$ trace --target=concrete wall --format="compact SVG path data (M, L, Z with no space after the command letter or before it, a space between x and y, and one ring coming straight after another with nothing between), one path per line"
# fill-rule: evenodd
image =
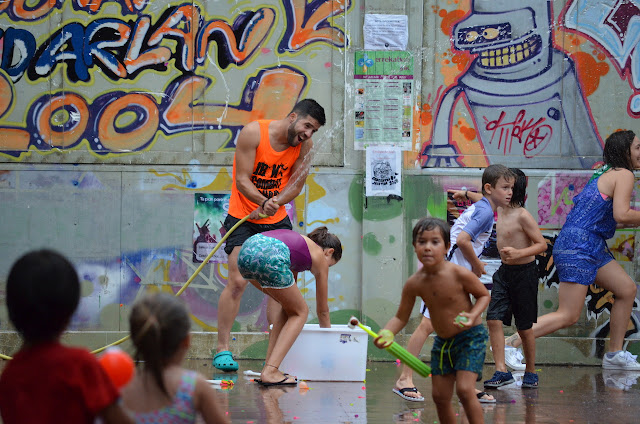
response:
M427 214L446 217L445 189L464 187L478 189L482 168L494 162L521 167L530 176L527 207L551 241L601 155L603 139L618 128L633 128L639 112L640 71L635 48L640 38L633 16L640 15L640 6L632 2L620 7L599 1L404 1L249 1L240 6L226 2L58 1L33 4L12 0L0 6L2 49L0 85L0 281L4 279L12 262L26 251L44 246L61 250L75 263L83 281L82 301L67 338L95 349L126 335L128 310L137 297L149 290L177 291L200 265L192 261L195 193L229 193L235 139L242 126L257 118L282 118L299 98L313 97L326 107L329 122L317 135L313 166L303 193L288 209L301 233L325 224L344 241L344 259L331 270L329 295L333 322L343 323L354 313L375 329L394 315L403 282L416 267L410 236L413 221ZM412 118L411 137L402 156L402 199L364 196L365 152L355 148L354 111L358 102L354 77L361 67L353 57L364 49L363 22L366 13L408 15L408 52L412 55L415 90L411 100ZM578 324L539 341L538 361L596 363L607 333L611 295L593 287ZM196 339L193 356L204 357L215 344L218 297L227 280L225 264L206 265L182 296L191 308ZM264 297L251 287L246 291L234 331L234 351L246 357L258 357L264 352L266 323ZM620 231L610 242L616 258L637 281L635 231ZM540 284L539 314L557 308L557 279L551 266ZM12 354L17 346L3 303L0 307L0 353ZM314 281L309 273L298 282L315 318ZM629 338L638 338L638 305L629 324ZM405 332L409 335L420 319L416 313ZM372 358L390 358L383 353L369 349ZM638 354L640 347L631 342L629 349Z

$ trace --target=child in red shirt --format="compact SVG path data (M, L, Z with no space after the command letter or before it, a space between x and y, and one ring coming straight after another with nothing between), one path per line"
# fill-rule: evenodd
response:
M0 377L0 412L4 424L15 424L79 423L93 424L98 416L106 423L133 423L133 419L118 405L119 394L109 377L93 355L85 349L63 346L59 339L69 322L79 302L80 296L80 285L76 271L67 259L55 252L48 250L41 250L28 253L19 259L13 266L7 279L6 300L10 320L23 339L22 347L7 365Z

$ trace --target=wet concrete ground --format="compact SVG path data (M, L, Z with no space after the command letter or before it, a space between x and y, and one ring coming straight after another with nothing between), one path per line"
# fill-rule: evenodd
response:
M431 399L431 381L417 376L414 380L425 398L425 402L407 402L391 392L400 368L393 362L368 362L367 378L365 382L322 382L308 381L309 391L296 387L262 388L243 373L248 370L259 371L263 361L241 360L239 373L218 373L207 360L189 360L185 366L199 371L210 379L230 378L236 380L232 389L218 389L219 396L234 423L439 423L435 407ZM640 423L640 372L609 371L596 367L541 366L539 373L539 389L523 389L516 383L491 391L498 401L494 404L483 404L485 423ZM454 395L454 409L459 413L458 422L467 423L460 405ZM483 380L491 377L495 368L488 364L484 370Z

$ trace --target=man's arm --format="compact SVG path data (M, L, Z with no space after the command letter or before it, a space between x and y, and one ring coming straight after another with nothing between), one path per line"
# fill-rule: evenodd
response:
M236 173L236 187L246 198L258 205L261 205L267 198L260 193L251 180L255 164L256 152L260 142L260 137L259 126L257 122L251 122L240 131L236 145L235 159Z
M291 176L286 186L282 190L279 195L274 198L278 205L285 205L297 197L300 193L306 181L310 166L310 160L305 160L306 156L311 154L311 150L313 147L313 141L310 138L302 143L299 156L298 158L291 168Z

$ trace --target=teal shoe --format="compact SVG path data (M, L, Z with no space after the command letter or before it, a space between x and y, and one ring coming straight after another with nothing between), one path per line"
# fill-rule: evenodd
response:
M231 351L221 351L214 356L212 361L212 365L216 368L222 371L238 371L238 363L234 360Z

